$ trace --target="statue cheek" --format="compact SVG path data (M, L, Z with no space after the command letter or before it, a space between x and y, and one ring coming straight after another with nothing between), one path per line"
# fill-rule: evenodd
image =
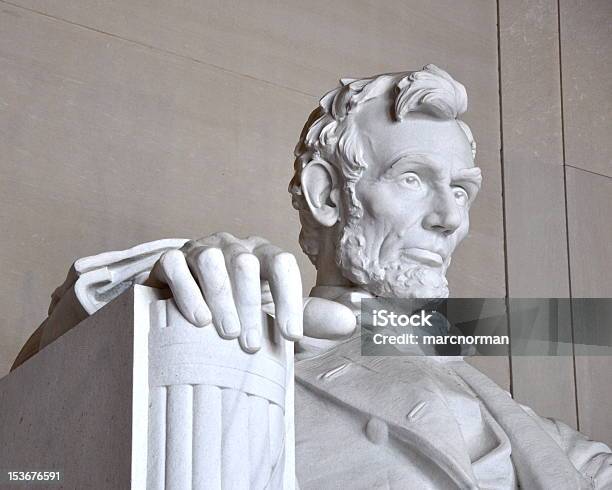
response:
M393 182L382 181L378 180L374 181L364 179L357 184L357 197L361 202L365 210L373 216L378 217L386 216L393 213L401 200L400 195L396 186Z
M459 244L467 237L469 230L469 219L466 219L462 224L451 237L453 238L452 250L454 251Z
M469 213L466 209L464 217L463 222L458 230L459 234L458 242L462 241L467 235L469 231L470 223L469 217Z
M398 232L407 227L411 227L421 221L424 211L424 203L420 200L414 200L402 199L401 195L388 191L363 204L365 213L375 220L384 221L386 229L391 230L395 228Z
M405 192L395 182L367 181L362 181L358 184L357 191L363 208L362 227L367 238L368 248L371 253L378 251L383 243L390 243L395 242L407 234L413 234L421 228L424 216L427 210L429 200L424 197Z
M373 217L365 217L362 221L362 230L366 240L365 245L369 256L378 256L382 246L389 236L392 229L391 223L389 221L386 217Z

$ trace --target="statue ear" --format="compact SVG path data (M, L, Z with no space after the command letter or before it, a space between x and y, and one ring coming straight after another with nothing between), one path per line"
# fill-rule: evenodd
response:
M313 217L323 226L330 227L336 224L340 218L340 190L338 186L337 170L327 162L320 159L313 159L304 167L301 173L301 187L306 200Z

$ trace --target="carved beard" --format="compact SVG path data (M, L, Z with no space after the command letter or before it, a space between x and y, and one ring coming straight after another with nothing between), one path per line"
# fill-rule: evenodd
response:
M445 276L448 263L438 270L419 263L409 258L400 256L398 259L385 262L381 262L377 253L375 257L367 256L366 240L360 223L355 220L350 220L338 235L336 246L336 262L344 277L359 285L376 296L395 298L446 298L449 294L448 283Z

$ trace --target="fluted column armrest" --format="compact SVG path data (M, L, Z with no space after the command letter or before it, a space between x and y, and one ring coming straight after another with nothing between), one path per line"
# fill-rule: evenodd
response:
M264 315L267 334L260 352L254 355L243 353L236 340L225 340L218 337L213 327L197 328L184 319L164 292L143 286L134 286L41 351L0 381L0 469L61 471L64 488L201 489L293 489L295 484L293 421L293 368L292 345L275 335L268 317Z

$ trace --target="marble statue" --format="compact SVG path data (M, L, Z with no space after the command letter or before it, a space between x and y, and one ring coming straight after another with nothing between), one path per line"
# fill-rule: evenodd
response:
M135 283L170 289L180 312L189 323L216 333L220 339L237 339L244 353L256 353L265 345L263 308L269 308L279 335L295 343L295 447L297 480L301 489L373 488L406 489L563 489L612 488L612 453L606 445L589 439L561 422L543 418L513 400L510 395L460 357L361 357L357 315L360 299L376 296L396 298L447 297L449 292L445 276L453 252L468 232L470 207L481 186L481 172L475 165L476 144L468 126L458 118L468 108L465 88L442 69L430 64L419 71L385 74L363 79L342 79L339 87L326 94L308 119L295 150L295 173L288 187L301 221L300 245L317 269L316 285L304 301L296 258L260 237L240 239L224 232L196 240L161 240L119 252L112 252L77 260L66 281L54 294L48 318L29 340L16 361L15 367Z

